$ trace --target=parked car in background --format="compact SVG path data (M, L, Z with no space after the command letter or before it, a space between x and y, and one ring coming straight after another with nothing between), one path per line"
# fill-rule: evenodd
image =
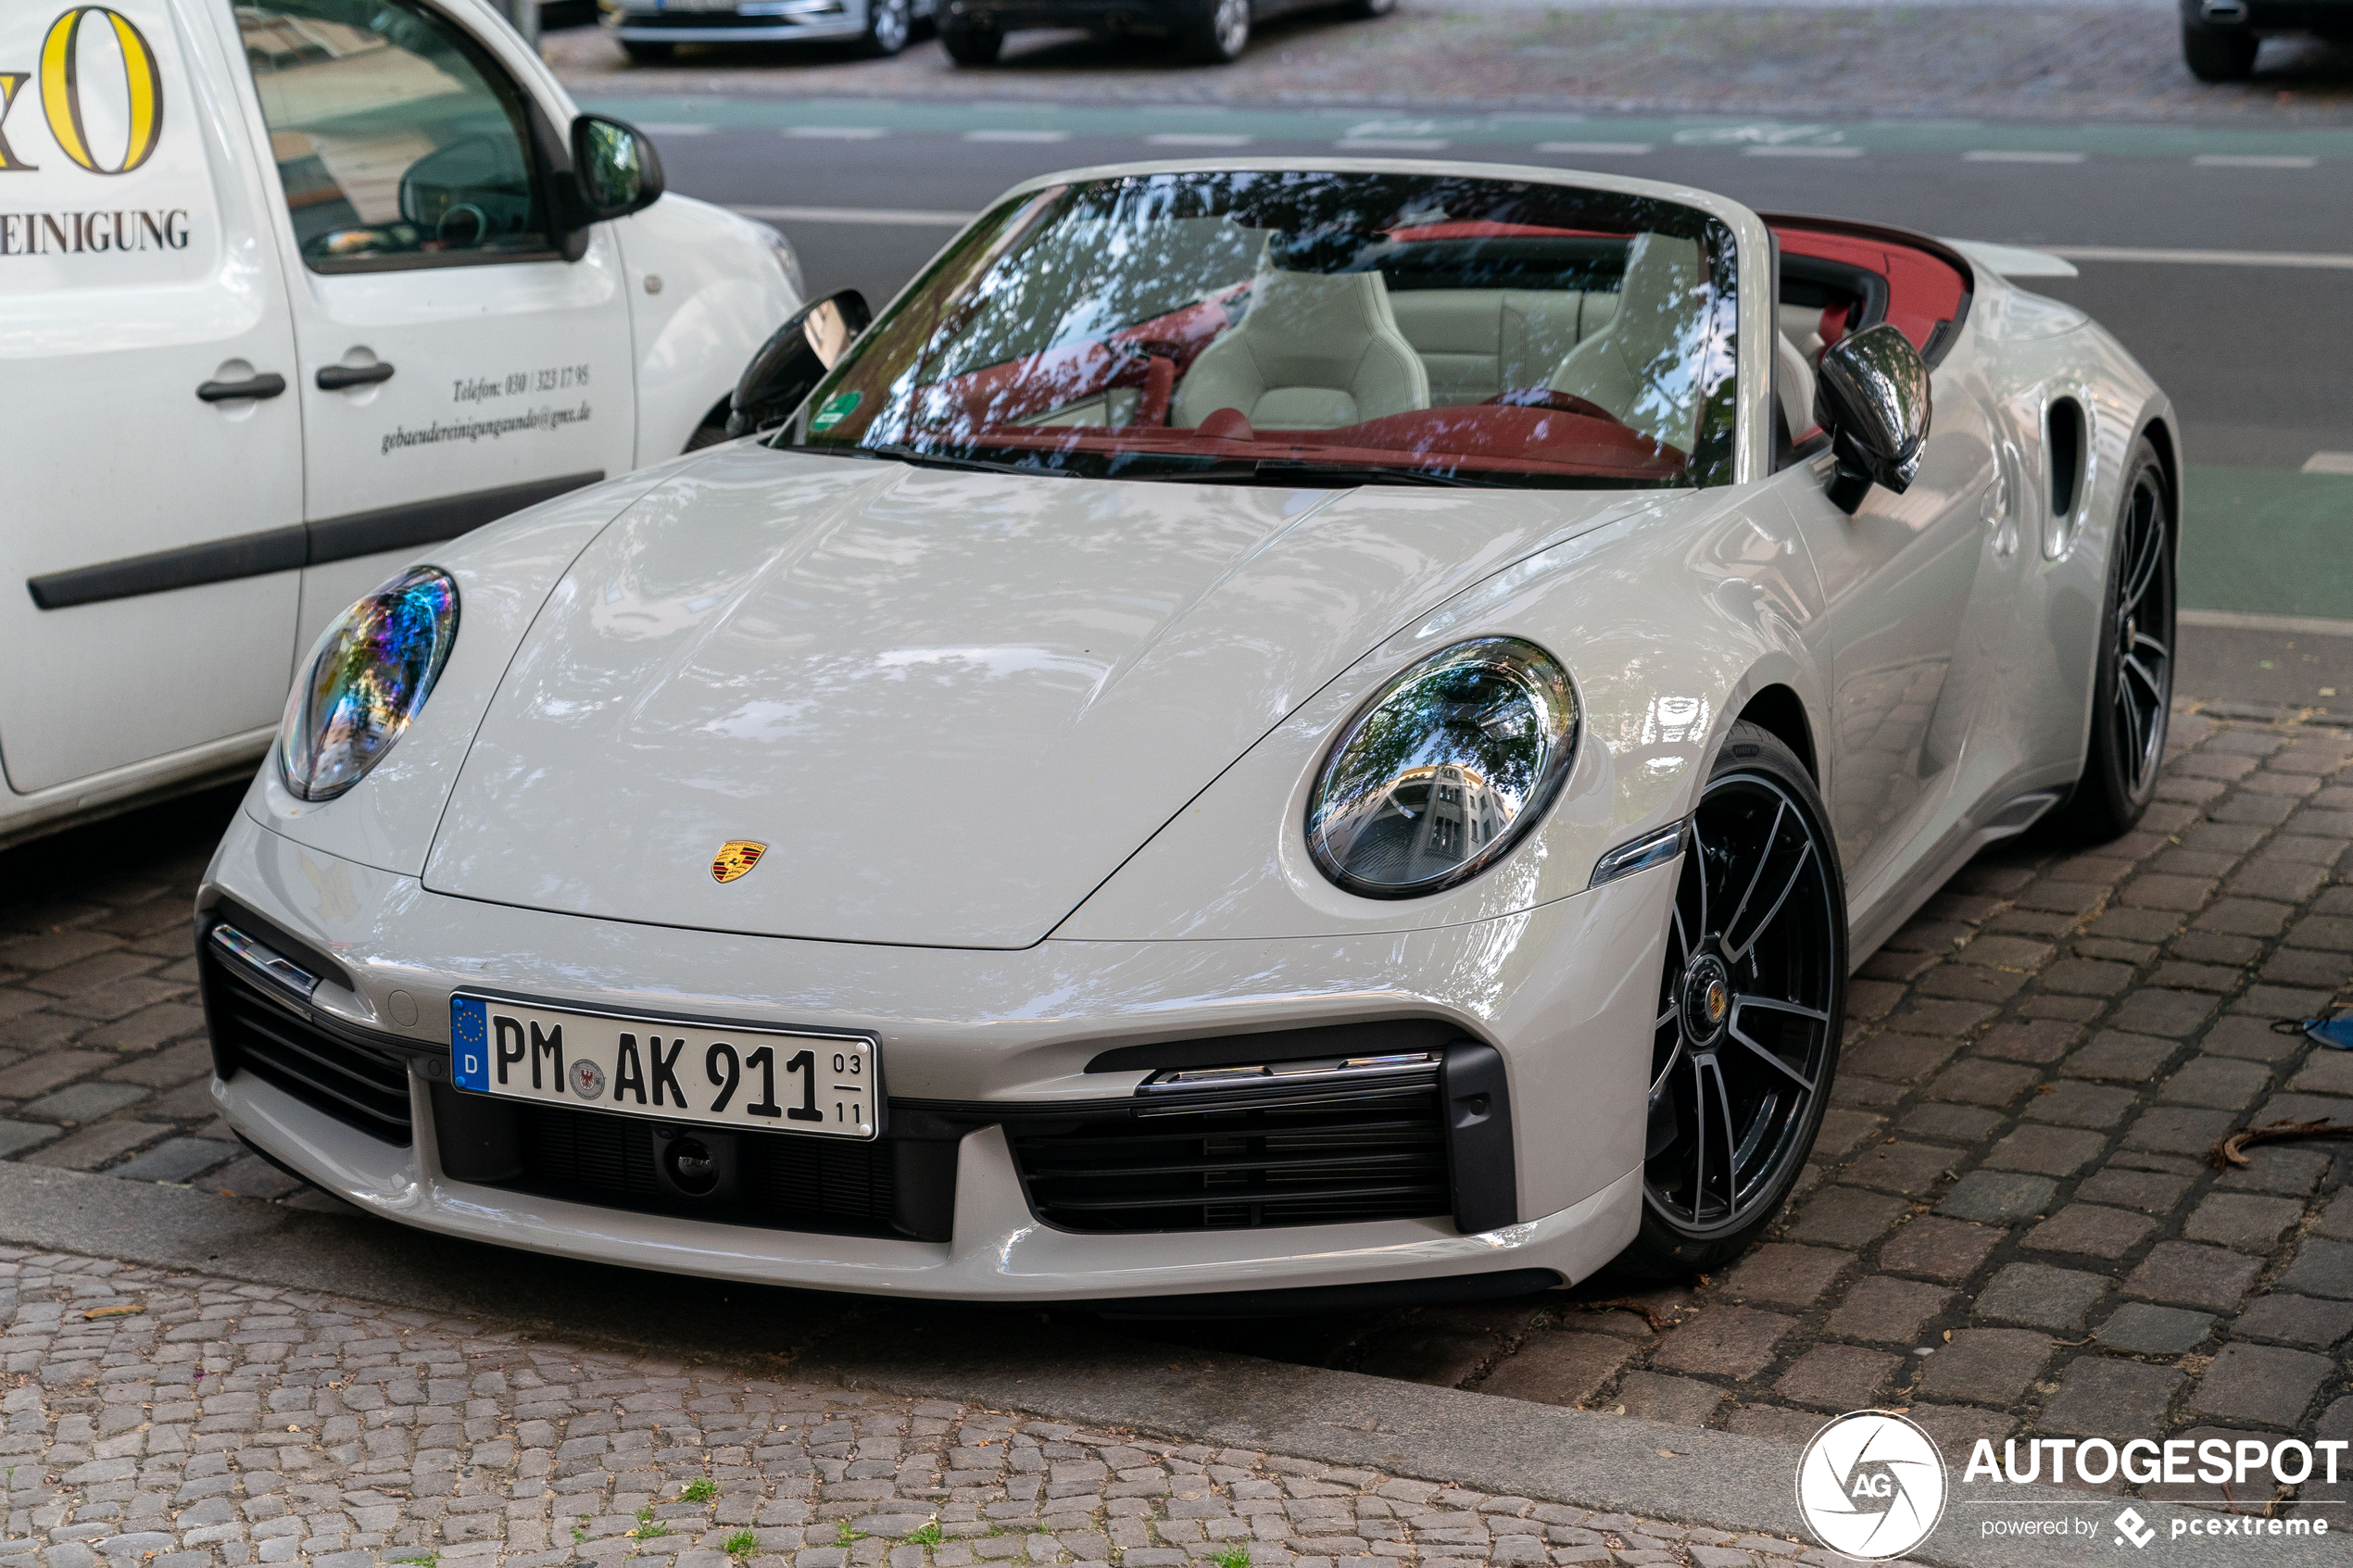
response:
M668 62L680 44L708 44L849 42L875 57L893 56L904 49L917 22L933 18L937 0L599 0L603 23L631 59L644 65Z
M1008 32L1040 28L1081 28L1110 36L1132 36L1165 40L1187 57L1203 63L1227 64L1241 56L1259 20L1331 6L1331 0L946 0L938 26L942 46L959 65L983 65L996 60ZM1367 19L1393 11L1397 0L1345 0L1340 13Z
M348 611L321 651L197 897L200 958L222 1114L271 1160L379 1216L457 1236L677 1273L888 1295L1094 1301L1367 1285L1441 1295L1518 1294L1627 1265L1679 1280L1727 1265L1775 1218L1805 1167L1837 1074L1848 972L1982 847L2057 812L2082 835L2114 838L2153 798L2168 719L2178 445L2166 395L2082 312L2016 288L1968 249L1864 223L1765 216L1686 186L1533 168L1325 158L1137 164L1038 178L994 203L874 320L845 293L779 330L775 406L756 360L737 402L757 434L553 502L431 556Z
M799 306L797 266L774 230L663 190L654 147L623 122L583 114L510 29L478 0L118 0L109 9L55 3L0 9L0 63L11 94L0 176L0 470L10 476L0 547L0 842L250 768L281 713L291 668L331 618L424 546L715 436L747 356Z
M2309 33L2341 44L2353 44L2353 0L2181 0L2183 54L2189 70L2199 80L2210 82L2242 81L2252 75L2261 37Z

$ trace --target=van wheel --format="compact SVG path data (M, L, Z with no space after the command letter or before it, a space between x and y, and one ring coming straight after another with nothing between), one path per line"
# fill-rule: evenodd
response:
M1389 14L1396 8L1397 0L1348 0L1341 7L1341 16L1353 19L1373 19Z
M2213 83L2243 81L2251 76L2259 46L2257 36L2240 30L2216 28L2186 22L2182 29L2183 54L2189 71L2199 81Z
M1249 45L1252 21L1251 0L1208 0L1205 9L1178 34L1182 51L1187 58L1204 64L1228 64L1239 58Z
M1837 1068L1847 981L1845 903L1838 855L1820 797L1802 761L1770 733L1744 721L1732 726L1691 819L1666 939L1645 1115L1642 1214L1638 1235L1618 1261L1632 1274L1680 1279L1729 1264L1776 1218L1814 1146Z
M673 43L658 42L623 41L622 46L625 54L633 62L642 65L657 65L670 62L674 57L675 46Z
M1000 29L944 24L939 29L940 43L951 59L959 65L978 66L993 63L999 58L1004 43L1004 34Z

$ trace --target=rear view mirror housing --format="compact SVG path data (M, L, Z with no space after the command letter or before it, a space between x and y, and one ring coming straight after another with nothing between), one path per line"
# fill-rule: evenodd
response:
M1826 490L1830 499L1846 513L1856 512L1874 483L1901 495L1917 476L1931 419L1931 380L1928 366L1907 338L1894 324L1884 322L1842 338L1822 353L1817 381L1817 416L1831 435L1835 471Z
M617 219L645 208L660 198L665 188L664 173L655 144L643 132L623 120L597 114L581 114L573 121L570 136L573 173L581 216L587 223Z
M725 433L734 437L772 428L787 420L873 320L871 312L861 292L849 288L812 302L789 319L756 351L743 372L732 398Z

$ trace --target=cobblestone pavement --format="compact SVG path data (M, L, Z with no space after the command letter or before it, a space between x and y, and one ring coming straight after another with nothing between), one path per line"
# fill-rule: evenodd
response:
M1277 1328L1284 1358L1803 1442L1829 1413L1877 1404L1907 1407L1953 1455L1977 1436L2189 1435L2210 1426L2353 1437L2346 1344L2353 1330L2353 1198L2341 1143L2271 1144L2225 1175L2203 1160L2215 1139L2250 1123L2324 1117L2353 1125L2353 1057L2272 1032L2271 1021L2325 1015L2353 973L2353 735L2335 728L2221 723L2176 713L2173 757L2140 831L2079 854L2035 843L1981 857L1866 964L1852 986L1846 1052L1814 1165L1772 1236L1718 1280L1633 1296L1604 1277L1561 1298ZM1250 1335L1213 1328L1200 1336L1247 1349Z
M1783 1539L1726 1535L1262 1454L1090 1431L968 1407L797 1385L776 1365L679 1362L547 1342L497 1326L108 1262L0 1249L0 1310L5 1310L6 1524L0 1568L90 1568L98 1562L151 1568L302 1562L319 1568L374 1568L375 1564L674 1562L677 1568L791 1563L794 1568L966 1568L976 1563L1122 1563L1123 1568L1354 1568L1662 1563L1717 1568L1837 1561Z
M2196 120L2264 129L2353 121L2353 54L2293 38L2266 42L2254 81L2237 85L2200 85L2181 64L2176 13L2170 5L1803 6L1457 7L1409 1L1378 22L1346 22L1325 13L1270 23L1244 59L1227 68L1169 67L1164 47L1048 32L1015 34L1001 63L987 69L956 68L935 44L920 44L894 59L865 61L829 47L690 49L672 67L635 67L595 28L547 34L542 51L576 94L788 94L919 98L1463 106L1604 113L1794 115L1806 119L1970 117L1994 121Z
M2270 1021L2325 1013L2353 968L2353 732L2322 723L2267 723L2179 712L2159 799L2134 834L2077 854L2035 838L1982 856L1866 965L1853 986L1847 1053L1815 1165L1774 1236L1723 1277L1636 1296L1606 1277L1529 1301L1227 1326L1134 1325L1122 1331L1523 1399L1802 1441L1830 1411L1905 1404L1948 1445L1978 1436L2175 1433L2213 1425L2352 1437L2353 1204L2339 1144L2284 1144L2256 1149L2246 1169L2218 1174L2201 1156L2226 1131L2284 1116L2353 1119L2353 1058L2271 1032ZM216 795L10 851L0 868L0 1154L14 1160L332 1208L239 1148L211 1113L190 950L189 900L230 797Z

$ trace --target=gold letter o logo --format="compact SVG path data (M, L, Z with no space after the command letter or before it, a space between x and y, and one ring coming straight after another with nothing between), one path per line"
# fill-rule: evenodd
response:
M164 107L159 66L140 30L120 14L101 6L83 6L58 16L44 40L40 62L41 91L47 123L61 148L75 164L92 172L115 176L137 169L152 155L159 139ZM102 164L89 144L79 94L80 77L76 59L79 27L86 18L104 18L110 23L122 53L129 107L129 131L121 163L111 168Z

